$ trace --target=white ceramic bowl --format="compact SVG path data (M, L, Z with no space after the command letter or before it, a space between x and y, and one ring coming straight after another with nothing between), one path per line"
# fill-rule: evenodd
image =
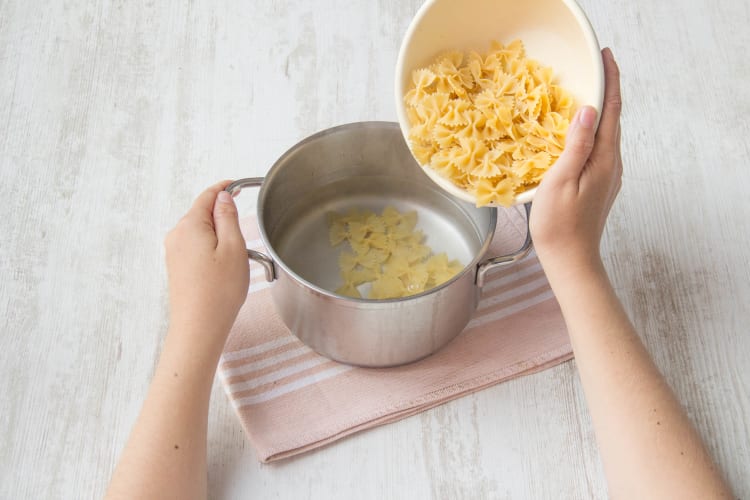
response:
M505 44L515 39L523 40L528 57L552 68L562 86L574 96L577 105L590 105L601 111L604 92L604 74L599 44L593 29L582 9L574 0L427 0L414 17L402 42L397 62L395 77L396 109L401 130L408 144L409 123L403 98L411 83L412 70L430 65L436 56L448 50L473 50L486 54L493 39ZM430 168L424 168L425 172L440 186L453 195L466 201L475 202L474 196L456 186ZM536 188L518 194L515 200L516 204L532 201Z

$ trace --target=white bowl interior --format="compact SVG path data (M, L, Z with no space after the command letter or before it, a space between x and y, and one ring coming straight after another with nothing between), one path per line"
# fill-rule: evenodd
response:
M396 108L401 131L408 143L409 123L403 98L411 83L412 70L431 64L436 56L448 50L473 50L486 54L493 39L506 44L515 39L523 40L528 57L552 68L559 79L560 84L574 96L577 106L590 105L601 111L604 89L604 75L598 40L585 14L574 0L427 0L414 17L403 40L397 61L395 86ZM428 167L425 172L443 189L465 201L475 202L475 198ZM536 188L517 195L515 204L531 202Z

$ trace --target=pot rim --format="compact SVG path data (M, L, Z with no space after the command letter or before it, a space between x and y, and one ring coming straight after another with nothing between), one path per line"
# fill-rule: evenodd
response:
M279 256L269 241L264 222L264 202L266 198L266 184L280 174L287 158L309 143L322 139L327 136L351 130L362 129L390 129L397 133L397 137L403 138L398 122L382 121L361 121L343 124L319 131L301 140L291 147L276 160L264 178L257 200L257 219L260 235L267 252L271 255L275 265L279 267L293 280L315 294L334 300L353 303L357 305L377 306L412 301L437 293L463 277L466 273L473 269L474 274L473 281L476 287L476 273L480 262L485 256L494 237L497 221L497 209L493 207L482 207L490 212L490 220L483 244L470 263L466 264L460 272L447 281L437 286L416 294L403 297L387 299L369 299L344 296L319 286L306 280L293 271ZM415 162L414 167L423 168Z

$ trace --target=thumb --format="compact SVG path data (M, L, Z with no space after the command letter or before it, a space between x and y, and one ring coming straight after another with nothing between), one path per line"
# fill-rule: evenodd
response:
M231 195L229 192L222 190L218 194L214 203L213 212L214 225L218 242L217 247L228 246L240 246L244 247L244 239L241 233L239 225L237 208Z
M545 176L549 176L559 181L576 180L580 177L582 171L593 149L595 141L595 125L597 112L592 106L583 106L576 114L569 127L566 139L565 149L555 164Z

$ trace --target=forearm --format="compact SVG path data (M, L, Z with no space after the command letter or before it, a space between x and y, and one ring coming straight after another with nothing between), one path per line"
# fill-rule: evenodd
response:
M548 269L550 282L560 303L569 330L578 368L599 444L611 494L615 498L729 498L730 494L695 430L641 342L613 290L599 260L588 265L582 265L575 269Z
M119 464L112 479L107 498L178 498L182 499L206 498L206 443L208 406L213 379L221 348L221 336L197 335L185 338L184 332L170 331L140 415L124 450Z

